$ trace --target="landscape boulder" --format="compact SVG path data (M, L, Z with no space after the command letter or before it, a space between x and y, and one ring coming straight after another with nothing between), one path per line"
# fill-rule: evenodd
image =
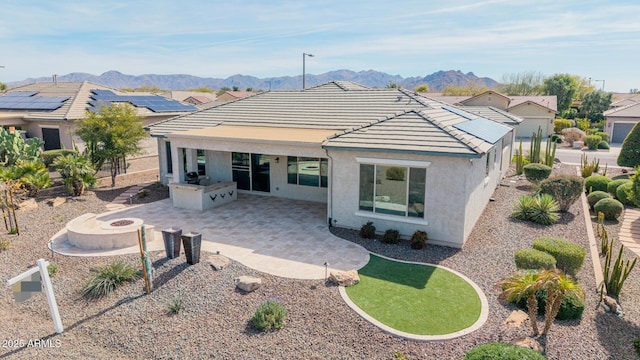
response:
M220 271L227 267L230 263L230 261L227 257L220 255L211 255L208 259L209 262L212 268L217 271Z
M623 316L623 312L621 307L617 301L613 298L609 296L605 296L603 299L605 310L619 316Z
M329 280L341 286L345 286L345 287L354 285L359 283L360 279L358 274L356 270L350 270L346 271L333 271L330 273Z
M506 326L510 328L518 328L529 318L527 313L521 310L514 310L503 323Z
M261 279L259 278L248 276L241 276L233 280L235 283L237 288L245 292L250 292L254 291L259 288L260 288L261 284Z
M62 197L57 197L55 198L47 201L47 202L50 206L55 207L56 207L65 203L66 202L66 198Z
M518 338L514 340L513 340L512 344L518 346L531 349L539 353L543 353L544 350L540 343L535 339L530 337L525 337L523 338Z
M29 199L22 201L19 205L19 210L25 210L34 209L38 207L36 200L33 198L29 198Z

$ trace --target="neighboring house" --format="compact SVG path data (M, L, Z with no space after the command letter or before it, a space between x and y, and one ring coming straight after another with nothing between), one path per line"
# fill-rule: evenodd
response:
M488 90L475 96L435 96L432 98L448 103L464 107L469 106L477 106L492 107L506 112L513 115L522 120L518 125L514 125L516 137L531 137L533 133L537 131L540 126L545 136L549 136L553 134L554 126L553 122L557 111L557 96L508 96L493 90ZM424 96L430 96L430 93L425 93Z
M12 127L26 132L26 137L38 137L44 141L44 150L64 148L72 148L74 140L82 148L82 142L74 135L75 127L75 122L84 119L87 109L96 109L100 102L109 103L128 103L136 107L138 115L142 116L144 125L191 112L196 110L195 106L187 105L156 95L145 93L125 93L97 84L89 82L55 82L35 83L11 89L0 97L0 125L8 128ZM151 150L156 151L155 143Z
M245 98L256 94L255 92L245 91L225 91L225 92L217 96L217 100L222 101L224 102L237 100Z
M215 100L208 97L202 96L190 96L184 100L182 101L193 105L199 105L209 103L215 101Z
M606 124L605 131L610 134L611 143L622 143L628 134L632 129L636 123L640 122L640 102L632 102L624 106L613 108L604 112L603 114L606 120Z
M634 93L614 93L612 97L612 102L610 105L610 109L618 108L632 104L640 102L640 94Z
M216 100L216 96L215 93L211 93L195 91L179 91L171 90L173 91L168 91L158 94L167 98L194 105L199 105L209 103Z
M150 125L147 130L158 140L161 181L170 185L174 205L180 198L181 190L186 198L195 190L187 184L198 173L202 180L201 191L233 181L239 192L327 203L328 224L357 230L368 221L373 221L378 230L396 229L407 238L416 230L427 231L430 243L458 247L462 246L509 166L513 141L513 128L404 89L370 89L354 83L337 81L300 91L271 91ZM207 201L215 201L214 197L202 196Z

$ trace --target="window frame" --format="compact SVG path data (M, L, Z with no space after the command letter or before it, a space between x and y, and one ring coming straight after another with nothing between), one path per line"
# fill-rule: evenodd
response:
M313 188L328 188L328 158L317 157L295 156L287 156L287 184L292 185L301 186L305 186ZM317 163L318 167L317 185L313 184L306 184L300 182L300 159L314 159ZM294 173L289 172L289 167L294 163L291 159L295 159L295 165L296 169L295 174L295 182L292 181ZM326 173L327 174L323 173L323 163L327 164ZM307 160L304 162L308 162Z

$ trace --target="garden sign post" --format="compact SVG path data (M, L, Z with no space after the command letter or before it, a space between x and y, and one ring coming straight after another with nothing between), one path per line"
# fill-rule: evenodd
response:
M57 304L48 272L48 267L49 263L43 259L37 259L37 267L32 268L13 278L8 281L8 285L12 287L14 297L17 302L22 302L30 298L33 292L41 292L43 287L48 301L56 333L63 333L63 327L59 313Z

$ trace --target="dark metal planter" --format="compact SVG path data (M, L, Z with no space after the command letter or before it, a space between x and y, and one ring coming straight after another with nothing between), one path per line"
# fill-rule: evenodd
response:
M163 229L162 233L166 255L170 259L179 257L181 248L181 241L182 229L176 228L170 227L172 228Z
M191 265L198 263L200 259L201 241L202 236L201 233L193 232L189 232L182 235L182 241L184 246L187 262Z

